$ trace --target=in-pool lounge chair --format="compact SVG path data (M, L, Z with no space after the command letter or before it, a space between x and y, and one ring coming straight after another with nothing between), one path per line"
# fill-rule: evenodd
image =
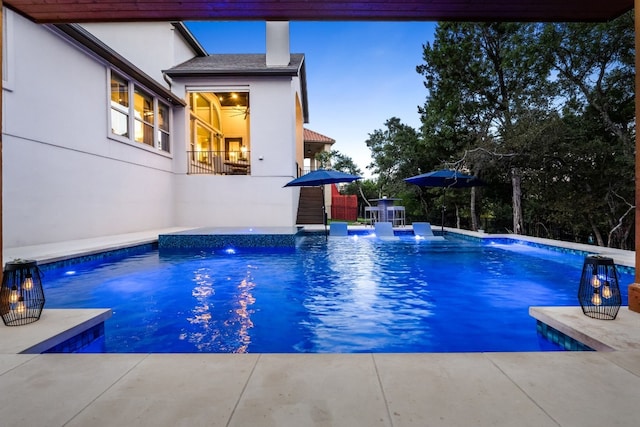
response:
M330 225L330 236L346 237L348 234L347 223L345 222L331 222Z
M433 240L444 240L444 236L435 236L431 228L430 223L426 222L413 222L413 227L414 235L424 239Z
M392 222L376 222L374 226L375 226L375 233L377 238L385 240L397 240L400 238L394 235L393 231Z

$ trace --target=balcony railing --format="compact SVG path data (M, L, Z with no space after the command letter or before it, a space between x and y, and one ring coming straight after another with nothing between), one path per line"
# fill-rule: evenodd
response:
M225 175L250 175L250 152L246 151L188 151L188 174L202 174Z

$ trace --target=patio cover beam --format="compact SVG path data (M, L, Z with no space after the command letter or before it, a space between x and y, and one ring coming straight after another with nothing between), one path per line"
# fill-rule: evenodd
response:
M106 21L241 20L285 20L289 21L304 20L391 20L438 21L600 21L612 19L633 8L633 0L405 0L238 0L232 1L184 0L4 0L6 5L39 23L61 23Z
M635 269L634 292L638 291L636 286L640 285L640 212L638 208L638 203L640 199L640 133L638 130L638 125L640 117L640 23L640 0L635 0L634 18L635 48L635 128L636 132L635 139L635 198L634 204L635 208ZM630 292L633 290L630 286Z
M0 261L2 264L0 267L0 284L2 280L4 266L3 253L3 246L4 242L3 237L3 203L2 201L4 192L3 191L3 182L2 177L3 173L2 144L2 136L3 108L2 110L4 89L0 89L0 94ZM3 72L4 68L4 54L3 50L4 40L4 14L3 1L0 0L0 85L4 80Z

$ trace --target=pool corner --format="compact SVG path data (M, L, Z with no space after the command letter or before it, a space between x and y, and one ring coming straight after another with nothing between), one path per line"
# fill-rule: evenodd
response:
M27 325L11 327L0 325L0 354L39 354L50 350L58 346L64 345L76 347L84 344L90 339L95 339L100 330L104 331L104 322L112 316L112 309L45 309L42 313L40 320Z
M615 320L600 320L585 316L579 306L559 307L535 307L531 306L528 313L538 322L548 326L559 333L576 341L591 349L598 351L617 351L640 350L640 313L631 312L626 306L621 307Z

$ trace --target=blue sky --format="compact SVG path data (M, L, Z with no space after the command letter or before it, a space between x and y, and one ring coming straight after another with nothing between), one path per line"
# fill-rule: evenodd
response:
M432 42L436 24L432 22L290 22L290 43L291 53L305 53L309 112L309 122L305 127L335 139L334 149L352 158L368 178L372 174L365 168L371 162L370 153L365 143L369 134L384 127L384 122L391 117L399 117L404 123L419 129L420 123L417 107L424 104L427 93L422 78L415 70L416 66L422 63L422 44ZM188 22L188 27L209 53L264 53L266 44L265 22Z

